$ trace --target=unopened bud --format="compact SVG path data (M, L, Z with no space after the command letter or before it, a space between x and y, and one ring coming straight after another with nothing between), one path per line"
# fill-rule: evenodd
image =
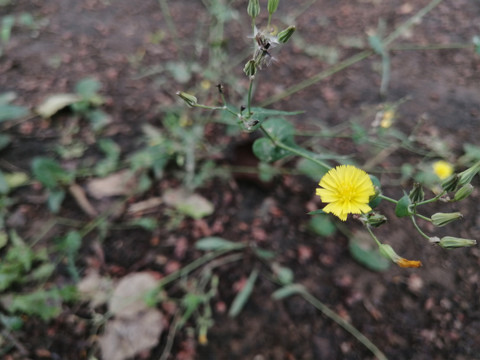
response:
M416 182L415 182L412 189L409 194L409 197L412 203L415 203L423 201L425 195L421 184Z
M256 61L252 59L247 62L244 67L244 71L247 76L252 77L256 74Z
M260 7L259 0L249 0L249 2L247 8L247 12L249 16L253 19L254 19L259 15L260 11Z
M176 94L183 100L184 100L187 105L191 107L197 105L197 98L194 96L190 94L180 91L176 92Z
M437 244L446 249L458 248L463 247L468 247L473 246L477 244L477 241L472 239L466 239L453 237L449 236L444 236Z
M473 191L474 188L471 184L467 184L462 187L455 193L453 201L459 201L464 199L470 195Z
M268 0L267 8L269 13L269 14L273 14L276 11L279 4L279 0Z
M367 214L363 214L361 218L359 219L365 224L367 224L374 227L378 227L385 223L387 221L387 217L379 213L371 213Z
M380 244L379 248L380 254L398 265L398 266L406 268L417 268L421 266L423 265L420 261L412 260L408 260L399 256L390 245L386 244Z
M458 174L454 174L452 175L444 181L443 181L441 185L443 189L444 190L448 192L453 191L454 191L458 188L459 184L459 176Z
M295 26L289 26L289 27L283 30L278 33L277 38L280 43L286 43L290 38L293 34L295 32L296 28Z
M480 171L480 161L479 161L469 168L459 174L459 185L462 186L470 183L475 175Z
M455 212L453 213L435 213L435 214L431 216L432 223L436 226L441 227L446 225L449 223L459 219L463 218L463 215L459 212Z

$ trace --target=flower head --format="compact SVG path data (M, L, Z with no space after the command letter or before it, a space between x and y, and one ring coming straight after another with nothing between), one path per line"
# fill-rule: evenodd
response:
M351 165L341 165L332 169L326 174L322 178L316 191L316 195L320 196L322 202L329 204L323 210L327 213L332 213L338 217L344 222L347 218L347 214L359 214L368 212L372 210L368 204L370 197L375 194L374 186L370 178L366 172Z
M433 163L433 170L436 175L442 180L443 180L449 177L453 172L453 166L449 163L443 160L440 160Z

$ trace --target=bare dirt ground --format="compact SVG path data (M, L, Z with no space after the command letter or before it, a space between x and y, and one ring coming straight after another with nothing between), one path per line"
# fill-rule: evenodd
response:
M422 259L422 269L391 268L384 272L373 272L358 264L348 252L348 239L340 233L321 238L307 229L309 204L320 205L314 194L316 183L300 175L280 175L267 185L254 178L238 174L229 180L208 180L198 191L215 204L215 213L202 220L185 219L174 230L161 229L154 234L140 230L116 231L101 244L104 261L100 268L102 274L118 278L135 271L152 271L164 276L169 268L155 260L160 256L181 267L200 255L190 246L183 253L176 252L171 239L184 239L191 246L202 236L213 235L240 242L247 241L277 253L277 261L293 270L294 278L371 340L391 359L480 359L479 248L449 251L427 244L406 221L390 216L389 224L378 234L406 258ZM37 19L48 19L36 30L16 28L0 61L0 92L14 91L18 94L17 104L31 107L40 103L48 94L70 92L75 83L86 76L95 76L103 86L101 92L108 100L102 109L114 119L106 134L120 144L124 155L137 148L142 124L161 126L166 109L178 103L175 93L202 81L201 71L182 83L166 68L168 63L193 59L200 63L206 54L196 52L190 40L201 41L210 20L202 1L178 0L167 2L182 43L176 43L158 1L56 0L19 0L0 8L6 14L30 13ZM420 123L420 134L446 142L452 162L461 155L465 142L480 146L480 56L470 48L414 50L407 47L467 43L480 33L480 2L464 0L444 0L394 42L391 53L391 78L386 98L379 97L381 59L374 55L270 106L278 109L307 111L294 119L297 129L308 130L317 122L332 127L355 118L364 123L371 122L379 105L408 98L398 109L396 126L407 134ZM372 359L372 354L353 337L297 296L276 302L269 297L276 287L261 273L245 310L235 319L229 318L225 310L232 301L240 284L259 260L247 255L241 262L216 268L220 279L218 295L212 300L215 324L208 333L208 344L202 346L186 331L176 337L170 359ZM275 63L262 73L254 100L259 103L367 48L366 31L377 29L379 19L384 19L387 35L426 5L429 1L295 1L280 1L282 20L294 19L299 39L280 49ZM26 317L24 328L15 335L21 347L13 347L4 359L86 359L99 353L92 314L86 305L74 304L49 323ZM32 155L51 155L67 114L62 114L48 122L37 117L3 131L12 135L13 143L1 153L1 167L10 164L29 172ZM237 16L225 25L225 47L232 54L232 63L248 49L250 24L243 1L232 1ZM449 211L461 211L466 218L447 230L461 237L480 239L479 194L476 190L470 199L458 205L450 205ZM17 190L28 223L16 229L26 238L50 217L44 204L31 200L40 192L33 186ZM255 135L238 135L230 140L223 132L218 138L236 144L215 160L220 164L250 164L253 158L243 143L249 144ZM400 149L376 164L377 168L392 169L406 163L414 166L421 161L420 155ZM328 145L342 155L355 154L360 164L369 160L369 151L347 139L328 140ZM78 262L82 274L86 273L96 255L93 239L85 239ZM168 174L143 195L143 199L157 196L179 182ZM60 215L82 221L88 219L72 198L67 198ZM381 179L385 192L398 197L410 184L399 184L391 174ZM137 359L159 359L169 336L165 330L158 345L149 352L138 355ZM163 205L154 216L160 222L168 222ZM346 224L352 231L361 227L351 219ZM234 72L242 77L243 58ZM86 152L93 160L100 155L93 149ZM57 281L66 281L60 269ZM244 81L228 87L245 87ZM198 96L206 98L213 88ZM220 67L219 77L228 76ZM417 138L419 149L426 144Z

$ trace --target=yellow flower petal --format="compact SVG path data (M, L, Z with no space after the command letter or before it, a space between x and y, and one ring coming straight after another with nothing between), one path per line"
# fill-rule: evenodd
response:
M320 196L322 202L327 203L323 210L328 213L332 213L343 221L347 219L347 214L359 214L371 211L371 209L368 205L370 197L375 194L374 186L370 178L366 172L351 165L341 165L332 169L326 174L322 178L319 183L319 188L316 189L316 195Z

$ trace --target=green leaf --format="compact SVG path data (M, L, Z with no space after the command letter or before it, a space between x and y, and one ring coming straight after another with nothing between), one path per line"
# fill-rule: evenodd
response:
M7 104L0 104L0 123L6 121L14 120L22 118L28 115L29 111L26 107Z
M290 152L280 148L276 147L272 142L272 141L266 138L261 138L256 140L253 144L253 149L252 147L253 152L258 159L264 162L273 162L291 154Z
M361 264L367 268L374 271L383 271L389 268L391 264L389 260L388 260L379 253L378 247L373 244L373 241L368 234L362 232L357 234L349 240L349 250L353 258Z
M7 245L8 241L8 237L7 233L3 230L0 230L0 249L1 249Z
M274 258L275 258L276 254L272 251L256 247L252 248L252 249L256 256L264 260L270 260Z
M99 148L105 153L106 157L98 162L95 167L95 174L101 177L103 177L116 170L118 166L118 162L120 157L121 149L113 140L109 139L102 139L98 141Z
M8 316L1 313L0 314L0 323L9 331L17 331L21 329L23 325L23 321L22 321L21 317L15 316Z
M2 171L0 169L0 194L7 194L10 190L10 188L8 184L7 180L4 175Z
M303 158L297 162L297 170L299 171L313 180L317 182L324 176L327 171L328 170L324 167L311 160Z
M294 279L294 275L293 271L289 268L281 266L277 263L273 263L272 266L272 270L277 279L280 283L282 285L287 285L292 283Z
M395 213L397 217L402 217L409 216L412 214L411 213L409 208L411 204L411 200L407 194L405 194L398 202L395 209Z
M43 281L49 278L53 273L55 269L56 268L54 264L49 262L43 264L36 268L29 274L28 278L33 281Z
M8 135L4 134L0 134L0 151L7 147L10 143L11 141L11 137Z
M369 202L369 206L373 209L377 207L380 203L382 200L383 199L378 196ZM379 180L376 176L372 175L369 175L375 188L378 188L380 191L381 193L381 184Z
M245 305L249 298L254 288L254 285L258 276L258 270L254 269L251 273L244 286L240 292L236 296L230 308L229 312L229 316L233 318L237 316L241 311Z
M268 120L264 122L263 126L268 133L275 139L284 142L293 143L293 137L295 132L295 128L291 123L286 120L282 118L274 118Z
M62 189L53 189L51 190L50 190L47 202L48 207L52 213L58 213L60 209L62 203L66 195L66 192Z
M272 180L274 176L278 174L278 170L276 168L265 162L259 162L258 167L260 180L264 182L268 182Z
M318 209L310 212L308 212L308 215L322 215L327 214L322 210L324 209Z
M49 189L54 189L62 185L67 185L71 183L74 178L74 174L66 171L61 166L57 161L51 158L43 157L35 157L32 162L32 170L34 177Z
M24 295L15 295L12 300L12 302L8 308L9 311L13 313L18 312L22 312L28 315L38 316L45 321L47 321L58 316L61 312L61 298L58 289L53 289L51 290L40 290Z
M245 247L245 245L240 243L236 243L225 239L220 237L206 237L199 240L195 243L195 248L198 250L207 251L228 250L232 250L241 249Z
M72 230L67 233L66 236L63 237L58 240L57 249L68 255L76 255L81 246L82 242L82 237L78 231Z
M283 287L279 289L272 293L271 297L275 300L280 300L290 296L300 294L304 292L305 290L304 286L300 284L291 284Z
M312 216L308 224L308 228L316 234L322 236L329 236L335 233L337 229L334 222L332 221L330 216L324 215L316 215Z
M83 98L86 99L90 99L96 96L98 92L101 88L101 84L97 79L90 77L88 77L81 80L76 84L75 88L75 92Z
M143 217L141 218L135 219L131 221L129 221L128 225L133 226L137 226L144 229L150 231L154 231L157 227L158 229L158 222L155 218L149 217Z

